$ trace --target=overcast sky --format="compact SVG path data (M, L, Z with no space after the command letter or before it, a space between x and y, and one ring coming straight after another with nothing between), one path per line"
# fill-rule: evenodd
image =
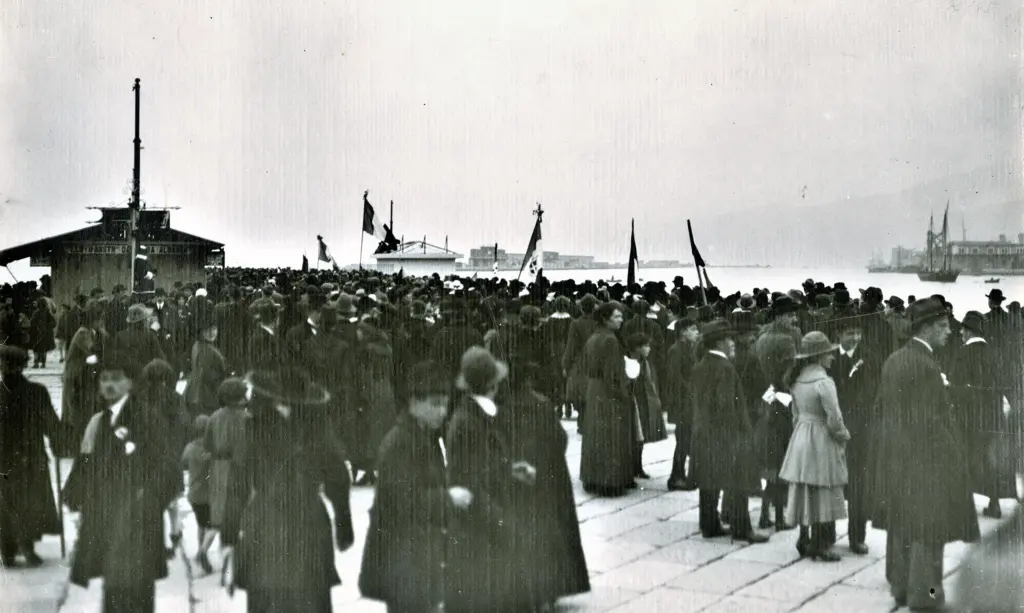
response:
M35 0L2 4L0 23L0 247L81 227L99 214L84 208L124 202L132 165L132 79L142 77L143 186L150 206L181 206L171 217L174 227L226 243L229 264L296 265L304 250L312 257L319 232L342 263L357 261L363 189L383 216L394 199L397 233L468 252L474 245L499 243L513 252L525 249L536 201L545 204L545 248L623 261L628 251L629 218L635 215L647 258L679 256L673 237L685 238L685 227L665 228L668 210L673 220L776 203L788 207L898 191L944 175L1021 159L1021 13L1006 0L982 4L949 0L727 0L723 1L393 0L388 2L240 0Z

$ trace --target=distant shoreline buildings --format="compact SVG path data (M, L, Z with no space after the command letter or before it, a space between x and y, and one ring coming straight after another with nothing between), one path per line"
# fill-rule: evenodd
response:
M999 235L996 241L949 241L950 267L959 270L966 275L1024 275L1024 233L1019 233L1016 242L1009 240L1006 235ZM870 272L891 272L914 273L927 265L928 254L926 250L913 250L899 246L892 249L889 263L874 261L868 266ZM941 262L944 254L942 248L935 248L932 257L937 262Z
M543 251L544 270L596 270L625 269L629 265L625 262L609 262L597 261L592 255L570 255L552 251ZM466 262L456 262L456 269L463 271L492 271L495 260L495 249L493 244L470 249ZM496 253L499 271L520 270L526 253L511 253L499 247ZM640 264L641 268L673 269L678 268L693 268L693 262L681 262L677 260L641 260ZM751 265L749 266L719 266L719 268L767 268L770 266Z

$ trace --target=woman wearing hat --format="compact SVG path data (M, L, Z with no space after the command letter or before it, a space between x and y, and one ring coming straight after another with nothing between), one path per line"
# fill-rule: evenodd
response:
M844 490L848 477L844 448L850 436L843 422L834 381L827 373L840 347L832 343L824 333L815 331L803 336L790 384L793 400L794 430L779 475L789 486L786 518L789 523L800 525L800 536L796 546L801 556L808 555L819 561L834 562L840 559L832 550L826 525L846 517Z
M605 495L622 495L626 489L635 487L635 447L641 434L638 429L635 406L629 391L623 349L616 334L623 322L623 306L616 302L607 302L598 307L594 314L595 329L584 349L584 363L588 379L586 403L588 413L583 423L580 477L586 490Z
M236 585L248 591L248 613L328 613L332 610L330 589L341 582L335 566L335 548L345 552L354 541L349 499L350 480L341 447L335 441L328 425L330 418L327 410L329 394L301 371L290 367L275 371L258 371L249 376L252 398L249 406L252 412L250 449L260 449L248 461L250 479L254 493L242 515L234 557ZM320 497L321 485L333 509L334 527Z
M519 613L530 610L534 604L528 594L516 588L516 579L526 573L517 566L528 561L516 558L516 538L520 538L519 517L515 512L515 500L530 494L518 490L532 487L536 474L535 468L513 455L505 430L497 420L500 409L495 401L499 388L507 376L509 368L481 347L472 347L463 354L456 387L463 393L456 403L445 437L448 460L448 486L465 488L473 495L468 513L455 516L448 550L449 558L446 580L445 609L450 613L477 613L484 611Z

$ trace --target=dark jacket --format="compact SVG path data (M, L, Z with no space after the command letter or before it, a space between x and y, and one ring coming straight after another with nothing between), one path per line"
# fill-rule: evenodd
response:
M612 488L625 487L634 482L635 470L634 457L637 440L635 407L626 376L623 350L615 334L607 328L597 328L586 344L583 358L587 380L586 405L587 416L583 421L583 439L581 452L580 479L584 484Z
M753 430L747 402L737 370L727 358L707 352L693 371L694 389L694 418L693 422L691 456L694 467L694 479L701 489L749 492L756 488L759 474L751 450L753 442Z
M668 421L678 426L682 425L689 429L692 418L692 372L696 364L696 346L688 341L678 339L668 350L666 369L665 396L662 400L667 412Z
M61 529L53 495L53 488L49 460L46 450L44 437L49 439L55 447L63 438L62 426L52 405L46 387L29 381L23 375L15 375L0 382L0 474L0 515L6 515L17 533L34 543L46 534L61 534Z
M105 586L129 587L152 582L167 575L167 566L164 545L163 511L181 490L180 459L167 443L166 428L161 417L130 395L116 422L111 425L109 411L98 412L93 418L97 424L94 439L82 444L92 452L82 454L74 465L67 485L69 506L82 509L82 524L71 572L72 583L86 587L90 579L103 576Z
M957 434L958 428L938 363L925 344L913 339L893 354L884 363L877 399L877 409L880 419L879 452L875 454L876 466L873 477L878 479L876 509L872 518L874 526L895 532L907 540L947 542L976 540L980 534L971 490L964 447Z
M443 599L443 570L446 558L447 518L453 511L446 485L444 457L439 443L440 435L424 428L405 413L385 438L380 450L378 469L378 481L366 537L359 580L360 591L364 597L389 603L410 610L415 608L426 611Z

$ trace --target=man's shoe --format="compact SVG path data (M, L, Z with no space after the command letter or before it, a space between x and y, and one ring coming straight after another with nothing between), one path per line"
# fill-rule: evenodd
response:
M849 548L851 552L857 555L865 555L870 551L867 545L863 543L852 543Z
M1002 514L1000 506L996 505L996 506L989 505L984 509L982 514L986 517L997 519L1002 519Z
M753 531L751 531L745 535L733 536L733 542L738 541L745 541L751 544L759 544L769 542L769 536L759 534Z
M34 551L30 550L24 554L25 562L28 567L38 567L43 565L44 561Z
M702 532L702 536L707 539L709 539L731 535L731 530L725 526L719 525L716 529L710 532Z

